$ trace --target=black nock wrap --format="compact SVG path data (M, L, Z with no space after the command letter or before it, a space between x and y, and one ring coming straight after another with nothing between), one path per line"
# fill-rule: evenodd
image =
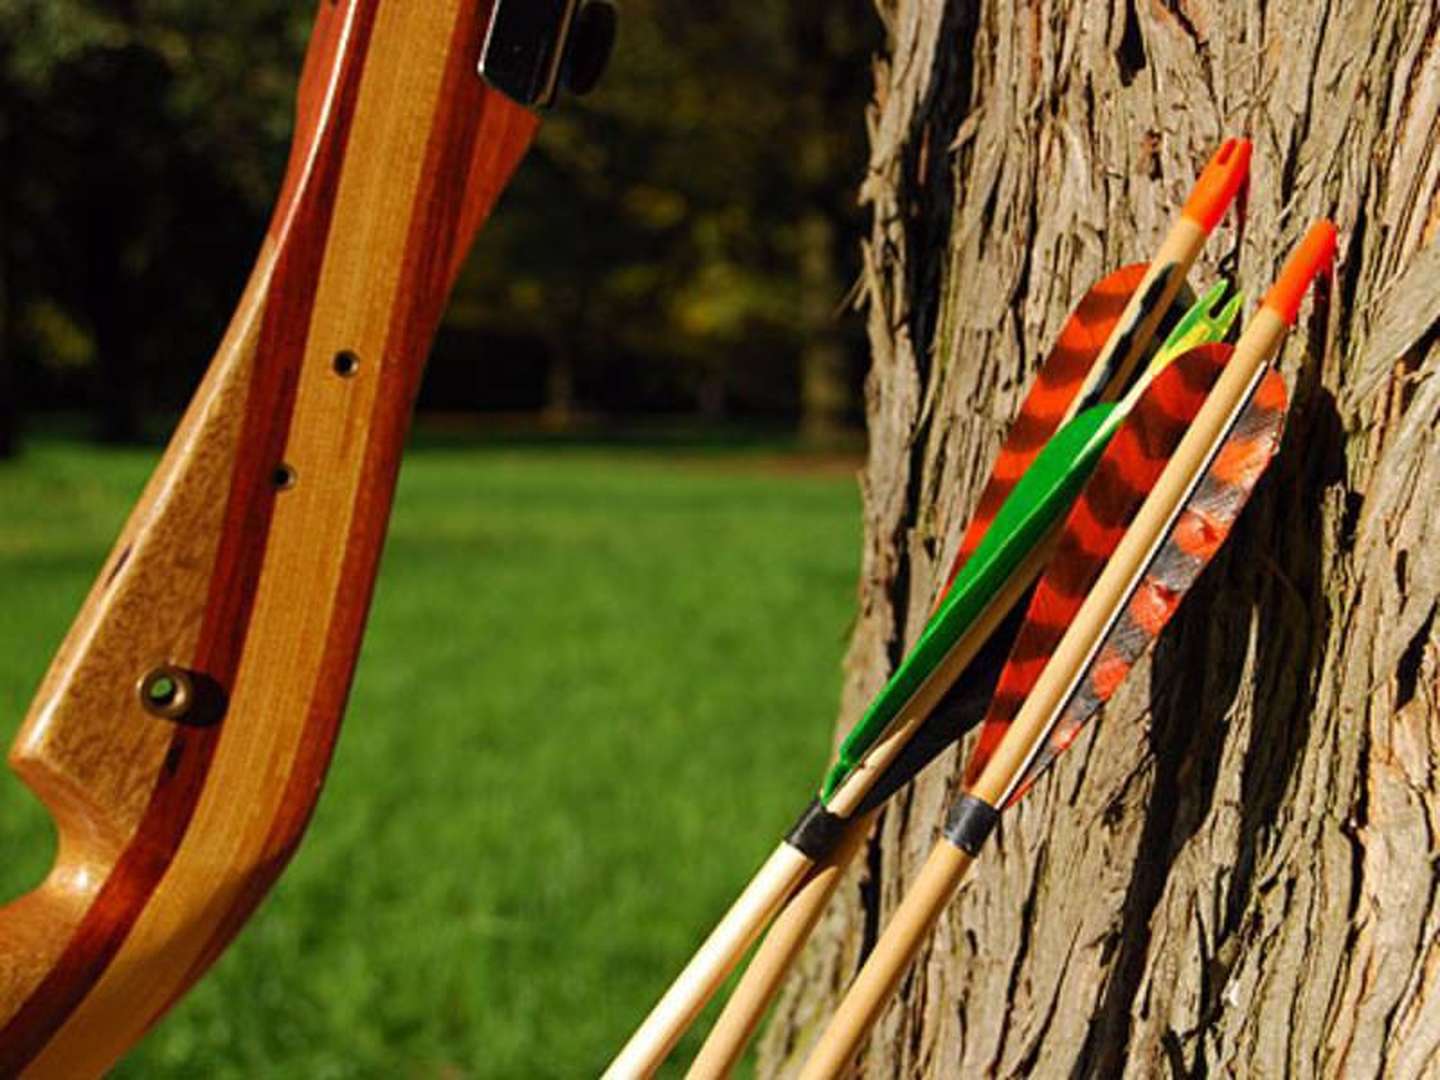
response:
M966 794L954 806L948 816L944 832L950 842L973 857L977 856L996 825L1000 815L997 809L978 797Z
M987 711L1006 660L1013 646L1033 594L1033 586L1020 599L887 769L882 773L857 809L857 814L865 814L881 805L943 752L981 723Z
M818 796L800 817L785 838L786 843L806 856L813 862L819 862L835 849L841 838L849 819L831 813Z

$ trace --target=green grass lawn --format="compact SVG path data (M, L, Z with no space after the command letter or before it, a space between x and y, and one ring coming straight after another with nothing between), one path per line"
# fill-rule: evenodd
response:
M361 668L327 789L305 845L274 893L218 967L123 1065L119 1076L370 1076L583 1077L597 1074L796 813L824 767L853 599L859 548L857 485L844 471L786 470L743 450L705 453L429 445L408 457ZM12 732L152 462L152 455L41 441L20 464L0 467L0 728ZM49 863L50 825L16 779L0 780L0 895L28 889Z

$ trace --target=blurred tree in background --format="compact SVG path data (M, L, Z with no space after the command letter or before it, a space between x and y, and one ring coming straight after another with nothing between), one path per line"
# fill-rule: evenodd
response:
M866 68L879 31L865 6L660 4L653 0L624 0L620 47L601 91L584 103L566 102L549 118L537 149L462 278L421 405L435 410L540 410L553 422L660 412L782 420L822 437L855 420L864 349L859 323L841 316L855 271L856 193L864 161ZM17 410L88 407L102 439L135 439L147 412L179 408L208 359L255 255L288 149L295 80L313 12L275 0L0 0L0 451L14 444Z

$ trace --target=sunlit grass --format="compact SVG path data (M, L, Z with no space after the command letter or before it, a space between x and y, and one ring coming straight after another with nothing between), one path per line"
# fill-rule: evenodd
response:
M595 1076L802 804L824 765L858 561L858 501L852 476L777 470L740 451L676 458L642 450L428 447L409 457L364 656L329 785L306 844L270 900L216 969L126 1062L121 1076ZM150 456L41 443L20 465L0 467L0 697L7 729L15 725L149 467ZM48 823L15 781L0 783L0 889L7 897L31 885L48 860Z

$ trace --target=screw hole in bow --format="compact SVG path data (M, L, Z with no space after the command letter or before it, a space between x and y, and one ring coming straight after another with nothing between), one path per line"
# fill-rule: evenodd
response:
M360 366L360 357L353 350L342 350L335 355L333 362L333 371L342 378L350 378L357 374Z
M282 463L275 468L271 475L271 485L277 491L285 491L294 487L298 479L298 474L292 466Z

